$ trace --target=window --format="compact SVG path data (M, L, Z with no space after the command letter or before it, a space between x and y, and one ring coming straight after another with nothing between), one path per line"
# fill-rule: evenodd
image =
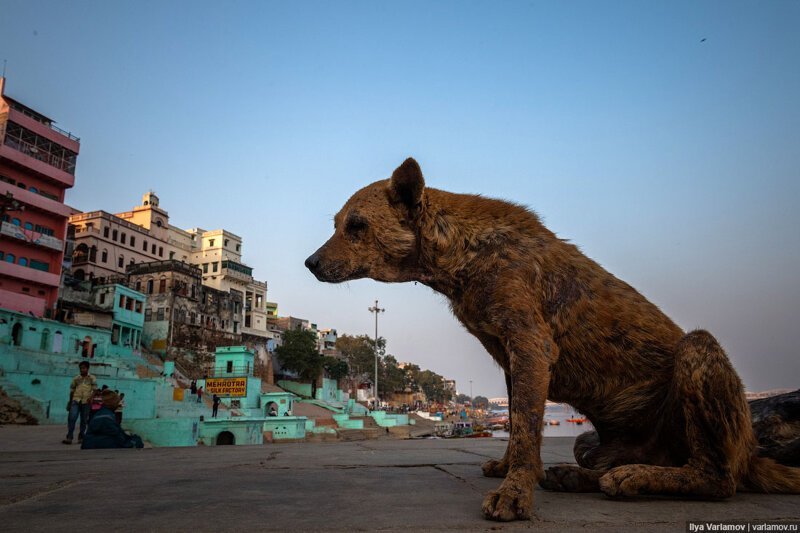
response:
M8 183L12 185L15 185L16 183L17 182L13 179L3 175L0 175L0 181Z
M119 300L119 307L122 309L126 308L125 307L126 299L125 295L120 295Z
M30 188L29 186L29 191L37 194L39 193L38 189L35 187L31 186Z
M0 261L4 260L4 252L0 251Z
M236 246L236 251L239 252L241 247L240 243L239 245L238 243Z
M163 257L163 247L159 247L159 249L158 253L159 257Z
M174 251L170 251L169 256L169 258L170 260L174 259L175 253Z
M107 263L108 259L108 251L105 249L104 249L101 254L101 260L103 263Z
M226 372L228 373L232 373L233 371L233 362L231 361L227 361L226 364Z
M135 236L131 236L130 241L130 245L131 247L135 246Z
M224 245L226 248L229 244L229 240L228 239L224 239Z
M159 293L163 293L166 292L166 278L161 278L159 282Z
M25 222L24 225L24 229L27 230L32 231L33 229L33 224L29 222Z
M129 262L129 265L133 266L134 264L135 266L135 258L132 257Z
M147 293L149 294L153 294L154 285L154 281L151 279L150 278L147 282Z
M203 273L208 273L208 263L204 263L203 266Z
M18 261L18 264L21 266L28 266L28 262L27 258L23 257L20 257Z
M156 245L154 244L152 244L151 248L151 252L154 256L156 253Z
M116 229L112 231L112 239L113 241L117 241L118 239L118 232Z
M5 257L6 262L13 263L14 263L16 259L14 255L10 253L7 253Z
M141 292L141 280L137 280L135 286L135 290L139 292Z
M146 321L151 321L152 319L152 310L149 308L145 310L144 319Z
M209 246L212 247L214 246L215 239L210 239L209 242Z
M145 240L143 240L143 251L145 251L146 252L148 247L147 245L147 241Z
M127 237L125 232L122 232L120 238L121 244L126 244L126 239Z
M161 321L165 320L165 308L161 307L157 309L157 315L156 319L157 321Z
M105 303L106 295L106 293L104 292L99 294L99 304L102 305Z
M20 219L16 218L13 218L12 220L12 224L20 227L21 223Z
M119 342L120 329L119 325L114 324L112 330L111 343L115 345L117 345Z
M54 235L54 230L48 227L39 225L37 224L34 228L35 231L41 233L45 235L52 236ZM89 227L88 223L86 227Z
M118 266L119 268L123 268L124 266L124 256L120 255L118 259Z
M141 301L137 300L135 302L135 312L141 314L142 312L143 303Z
M217 262L213 262L215 263L212 263L214 273L218 272L218 267L219 263Z
M49 272L49 263L42 262L37 260L31 259L30 262L30 268L46 272Z
M109 237L109 229L108 227L104 227L103 232L104 237L107 238Z
M19 188L26 189L27 187L24 183L20 182L19 181L18 186Z

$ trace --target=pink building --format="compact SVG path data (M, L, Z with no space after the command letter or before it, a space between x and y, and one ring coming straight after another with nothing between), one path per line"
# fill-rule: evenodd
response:
M0 213L2 220L0 231L0 307L41 316L54 309L58 297L68 216L73 212L64 202L65 190L73 186L76 161L79 150L79 139L55 127L52 120L15 100L5 95L5 78L0 77Z

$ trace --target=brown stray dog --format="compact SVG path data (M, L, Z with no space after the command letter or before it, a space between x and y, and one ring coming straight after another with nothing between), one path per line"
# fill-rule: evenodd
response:
M800 493L800 471L758 456L750 415L740 379L716 339L701 329L686 334L651 302L568 243L556 237L532 212L514 203L426 188L418 162L408 158L388 180L378 181L356 192L336 215L334 235L304 262L319 280L334 283L366 277L385 282L418 281L447 296L454 314L481 343L505 372L510 400L511 434L504 458L483 464L484 475L505 478L500 487L485 498L482 511L487 518L504 521L531 518L534 483L553 490L602 491L609 496L659 494L717 499L731 497L738 488L762 492ZM562 465L543 471L540 451L544 406L546 399L569 403L588 417L597 430L580 435L575 444L576 465Z

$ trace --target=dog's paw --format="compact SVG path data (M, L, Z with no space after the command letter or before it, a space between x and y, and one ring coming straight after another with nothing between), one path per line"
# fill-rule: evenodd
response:
M506 476L508 472L508 464L503 461L494 460L490 460L483 463L482 467L483 475L487 477L495 477L502 478Z
M530 520L532 514L533 500L532 483L514 482L508 479L495 491L489 492L483 502L482 509L485 518L497 521Z
M640 494L640 490L646 481L647 473L647 468L642 465L626 465L614 468L602 476L599 481L601 491L611 497L631 497Z
M596 480L593 488L582 472L582 469L573 465L559 465L547 469L545 472L545 477L539 481L539 485L543 488L547 490L567 492L587 492L593 490L598 490L596 486Z

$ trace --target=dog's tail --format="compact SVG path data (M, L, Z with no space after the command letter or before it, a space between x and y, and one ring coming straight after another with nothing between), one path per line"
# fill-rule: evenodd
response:
M744 481L744 490L754 492L773 493L800 494L800 468L786 466L776 462L773 459L764 457L755 457L750 465L750 469Z

